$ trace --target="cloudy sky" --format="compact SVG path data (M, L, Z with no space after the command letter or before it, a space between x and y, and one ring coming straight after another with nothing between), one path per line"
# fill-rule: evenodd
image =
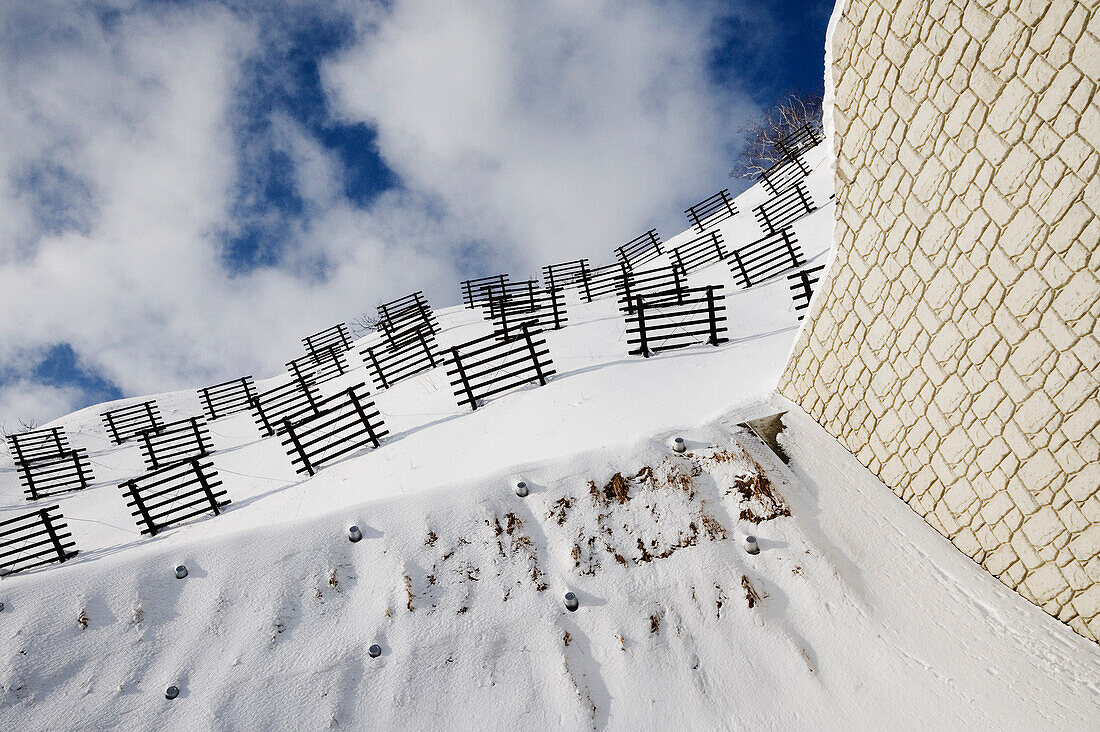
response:
M685 228L682 209L723 187L742 187L727 178L745 123L791 88L819 90L828 0L535 0L416 0L303 2L8 0L0 8L0 422L17 430L19 419L42 422L107 399L199 386L247 374L271 376L300 351L300 337L421 288L436 307L457 303L459 279L504 271L531 277L542 264L585 256L603 264L615 247L654 226L667 238Z

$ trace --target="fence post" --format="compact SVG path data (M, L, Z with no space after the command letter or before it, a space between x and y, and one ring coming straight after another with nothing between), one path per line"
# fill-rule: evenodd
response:
M581 270L582 282L587 302L592 302L592 297L589 283L590 279L590 271L588 268L588 261L586 257L581 260Z
M89 486L89 482L85 474L83 466L80 460L79 454L76 450L72 450L71 453L77 473L77 475L81 485L81 489L85 489Z
M700 234L704 232L704 227L703 227L695 210L695 206L691 206L688 210L689 219L694 222L694 227L699 230Z
M623 280L624 300L628 313L633 313L634 311L633 298L631 290L631 273L624 265L622 282Z
M250 403L260 418L268 434L265 436L270 436L274 435L274 430L262 406L260 399L257 394L250 399Z
M315 414L318 413L318 409L314 394L310 389L311 384L304 382L299 382L300 387L305 393L307 400L309 403Z
M522 326L522 331L529 349L533 362L536 373L541 385L546 385L546 379L543 373L533 341L530 332L528 323L524 322Z
M800 199L807 214L813 211L813 210L808 199L808 192L801 181L796 185L795 189Z
M468 397L473 410L477 410L477 403L463 367L457 347L453 347L451 350L458 374L462 383L464 390Z
M777 232L768 213L767 203L759 205L758 210L765 226L765 235L768 231Z
M16 454L16 462L24 462L25 458L23 454L22 447L19 440L19 435L10 435L8 439L15 450Z
M38 500L39 496L34 485L33 475L30 461L20 461L16 464L22 469L27 482L27 490L31 496L31 500Z
M49 509L39 509L39 513L45 528L58 555L59 562L63 562L68 559L55 529L52 524L52 520L48 512Z
M387 380L375 353L375 348L368 347L365 350L368 355L369 356L384 389L389 387Z
M118 431L114 423L112 413L109 411L104 414L112 434L112 436L116 445L121 444L119 437Z
M789 236L789 229L784 229L780 232L783 240L786 245L791 258L792 266L799 266L800 263Z
M640 294L637 298L635 313L637 314L639 328L641 355L647 359L650 355L645 328L644 307L643 298Z
M751 282L746 268L740 256L739 252L734 250L733 255L738 266L741 271L743 279L744 279L746 288L751 286Z
M417 328L417 331L421 344L428 358L430 363L433 368L437 366L435 360L422 329Z
M152 411L151 402L144 402L145 409L150 421L151 425L151 429L154 431L159 431L160 427L157 423L157 420Z
M658 254L664 253L661 247L661 243L654 228L647 232L647 233L651 241L657 250Z
M200 448L200 457L204 457L208 454L206 445L201 433L198 423L199 417L195 416L190 419L194 434Z
M248 380L252 377L242 377L241 380L242 384L245 388L246 402L250 403L254 395L254 384Z
M51 428L51 432L55 442L57 449L59 455L64 452L64 448L61 440L60 433L60 428Z
M551 291L549 295L551 302L552 311L554 319L554 329L559 329L563 327L560 316L559 299L559 295L563 301L564 299L564 293L557 291Z
M727 255L722 246L722 240L718 231L714 231L711 236L718 256L718 261L723 261Z
M337 352L335 346L329 346L328 350L332 358L335 362L340 375L342 375L346 373L344 365L340 359L340 352Z
M191 461L192 466L195 471L199 484L207 496L215 515L220 515L220 509L218 505L217 500L202 471L202 467L199 463L199 458L196 458Z
M129 487L129 493L133 498L136 506L149 531L151 537L156 535L157 529L150 515L142 497L139 494L135 481L132 479L122 484Z
M728 209L731 216L737 215L737 212L733 205L732 199L730 197L727 189L723 189L720 193L723 201L726 205Z
M714 346L718 345L718 329L715 303L714 286L707 286L707 299L710 327L710 343Z
M298 436L294 433L292 425L288 417L282 420L284 429L298 453L302 457L303 464L310 476L314 475L315 471L309 460L309 459L298 438Z
M146 449L148 453L152 468L152 470L156 470L160 467L156 458L155 452L152 445L150 435L150 430L144 430L139 433L144 441Z
M368 435L371 439L376 449L380 446L380 441L375 432L357 396L354 391L354 387L350 387L347 391L349 399L355 408L367 431Z
M292 360L290 363L295 378L300 384L304 382L304 377L298 365L297 360Z
M212 421L217 419L216 411L210 398L208 388L203 387L199 390L207 412L209 414Z

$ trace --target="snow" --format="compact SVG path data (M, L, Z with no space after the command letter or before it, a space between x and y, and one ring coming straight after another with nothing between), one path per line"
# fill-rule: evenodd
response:
M81 551L73 561L7 577L0 584L0 722L9 729L208 728L655 728L1035 728L1086 729L1099 722L1100 652L998 582L942 538L801 411L773 392L798 326L785 275L740 291L723 263L692 273L692 284L725 284L731 342L718 348L702 345L645 359L627 356L623 318L611 301L569 302L569 327L545 334L558 374L547 386L507 393L474 412L458 408L441 369L415 377L374 395L391 435L382 446L326 467L309 480L295 474L277 439L261 439L248 413L213 422L214 463L233 502L222 516L197 519L150 539L139 536L117 484L143 472L136 446L112 447L97 422L102 405L61 418L74 445L90 450L97 485L39 505L59 504ZM828 258L833 209L830 202L794 226L812 265ZM444 346L487 334L491 326L470 310L440 309ZM780 441L792 460L786 466L739 423L786 410ZM721 224L732 246L761 236L750 210L766 196L754 187L737 199L742 214ZM9 460L0 466L0 519L29 509ZM832 174L823 145L808 155L815 171L807 183L816 202L829 201ZM200 413L194 391L156 396L166 420ZM368 378L363 368L321 387L327 393ZM758 535L761 553L748 556L741 546L746 533ZM688 440L689 452L678 457L668 447L677 434ZM351 523L362 527L364 540L351 544L344 533ZM776 496L750 495L765 475ZM581 598L577 613L564 610L567 590ZM531 495L519 499L511 489L517 480L527 481ZM179 699L163 698L170 683L181 688ZM687 230L668 242L671 247L694 236ZM182 581L172 571L181 562L190 570ZM375 660L365 650L375 642L384 650Z

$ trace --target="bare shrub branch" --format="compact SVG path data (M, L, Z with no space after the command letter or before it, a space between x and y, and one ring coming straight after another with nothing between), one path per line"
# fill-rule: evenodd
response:
M806 125L820 132L822 128L822 99L820 95L794 90L784 100L774 107L765 111L760 118L746 126L744 132L748 143L729 174L730 178L756 178L786 157L776 143Z

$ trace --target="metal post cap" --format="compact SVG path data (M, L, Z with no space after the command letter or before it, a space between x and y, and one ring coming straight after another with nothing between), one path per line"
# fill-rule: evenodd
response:
M354 543L359 541L363 538L361 531L358 526L353 525L348 528L347 533L349 540Z
M188 576L188 570L185 565L181 564L176 566L175 571L175 575L177 579L182 579Z
M170 700L175 699L179 694L179 690L177 686L173 685L168 686L165 692L165 697Z
M525 497L528 495L529 491L527 484L523 481L518 481L515 485L515 492L517 496L521 497Z
M675 437L672 448L674 452L681 453L686 452L686 444L683 438L679 437Z
M382 651L381 647L377 644L373 644L369 647L368 652L369 656L373 658L377 658L381 655Z
M760 550L756 537L748 534L744 539L745 550L750 554L758 554Z
M579 601L574 592L567 592L565 595L565 607L571 612L576 611L579 606Z

